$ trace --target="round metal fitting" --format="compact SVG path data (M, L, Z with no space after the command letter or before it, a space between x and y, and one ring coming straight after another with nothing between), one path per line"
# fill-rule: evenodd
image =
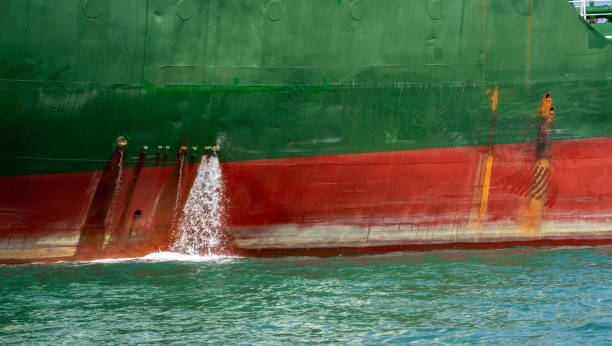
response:
M283 4L281 1L277 0L272 0L267 4L266 9L266 14L269 20L272 21L278 21L282 19L283 13Z
M85 0L82 4L82 10L85 16L90 19L95 19L102 15L104 11L104 0Z

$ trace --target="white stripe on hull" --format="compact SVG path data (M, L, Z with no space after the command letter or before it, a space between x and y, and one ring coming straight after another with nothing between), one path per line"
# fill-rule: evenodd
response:
M24 259L39 259L65 257L74 256L79 239L80 231L74 231L72 232L61 232L40 238L30 239L26 238L0 239L0 259L11 259L15 260Z
M413 245L491 242L526 241L542 239L612 239L612 224L580 222L570 223L551 223L544 223L537 234L525 232L516 223L500 223L493 225L488 225L480 229L474 226L464 227L456 225L422 226L401 225L379 226L337 225L327 224L308 226L290 224L271 226L237 227L232 228L231 232L237 246L244 249L284 249L346 247L358 247L400 245Z

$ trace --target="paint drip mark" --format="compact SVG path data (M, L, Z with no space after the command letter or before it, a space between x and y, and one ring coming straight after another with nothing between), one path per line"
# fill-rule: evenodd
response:
M81 229L77 254L78 257L92 258L97 256L102 249L105 238L106 229L111 225L108 224L109 220L113 219L113 207L117 202L117 197L121 189L120 184L122 179L124 160L124 149L120 147L116 149L113 155L106 165L99 179L84 223Z
M484 159L481 159L481 169L479 170L481 173L480 180L481 184L480 199L477 222L477 228L480 229L487 215L489 197L492 171L494 158L495 140L495 126L497 114L498 101L499 97L498 86L496 85L491 98L491 107L492 113L490 123L489 136L486 155Z
M153 229L164 230L159 232L151 233L148 231L143 230L143 237L149 237L151 246L160 247L160 243L165 250L170 244L172 234L176 231L181 215L182 207L185 201L183 190L188 190L192 179L185 179L186 175L185 154L183 148L180 149L172 169L159 194L152 215L152 220L154 220ZM165 162L167 154L162 157ZM145 231L150 233L145 235Z
M131 236L133 229L134 220L138 219L142 213L139 209L138 212L133 215L131 223L129 220L129 207L133 200L133 194L146 159L146 153L143 152L139 155L138 160L134 169L134 173L130 182L127 188L127 194L124 201L118 227L116 228L111 236L111 247L116 246L127 237L129 239ZM125 234L126 226L129 222L129 234Z
M187 150L184 145L179 152L178 163L178 179L177 183L178 189L177 187L175 202L174 207L174 211L171 228L173 230L177 228L176 224L180 214L180 209L182 198L182 193L184 168L186 152Z
M120 210L122 206L121 196L125 162L125 148L119 147L119 153L118 172L115 180L115 185L110 204L105 222L104 238L104 242L103 246L105 247L108 243L112 234L115 233L117 226L117 216L121 214Z

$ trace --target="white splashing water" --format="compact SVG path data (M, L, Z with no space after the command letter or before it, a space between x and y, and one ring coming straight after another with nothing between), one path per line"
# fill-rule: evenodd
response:
M147 255L143 257L133 258L112 258L89 261L77 262L75 263L90 263L113 264L131 262L208 262L223 263L239 258L234 256L208 255L190 255L172 252L159 252ZM68 262L60 261L55 263L70 263Z
M182 254L190 255L209 256L215 255L213 251L220 246L223 229L224 197L221 168L218 157L203 157L195 180L184 207L182 216L176 231L175 241L172 247L172 251Z
M214 255L210 254L201 256L199 255L187 255L178 253L166 252L156 253L150 254L142 258L140 260L159 262L223 262L237 258L233 256L226 256Z

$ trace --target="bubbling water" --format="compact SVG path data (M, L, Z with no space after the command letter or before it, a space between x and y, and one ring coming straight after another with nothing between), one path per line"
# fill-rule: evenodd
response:
M223 219L224 207L222 173L218 157L204 157L199 167L197 175L184 207L182 216L178 225L172 250L178 253L189 255L215 255L214 251L222 245Z

